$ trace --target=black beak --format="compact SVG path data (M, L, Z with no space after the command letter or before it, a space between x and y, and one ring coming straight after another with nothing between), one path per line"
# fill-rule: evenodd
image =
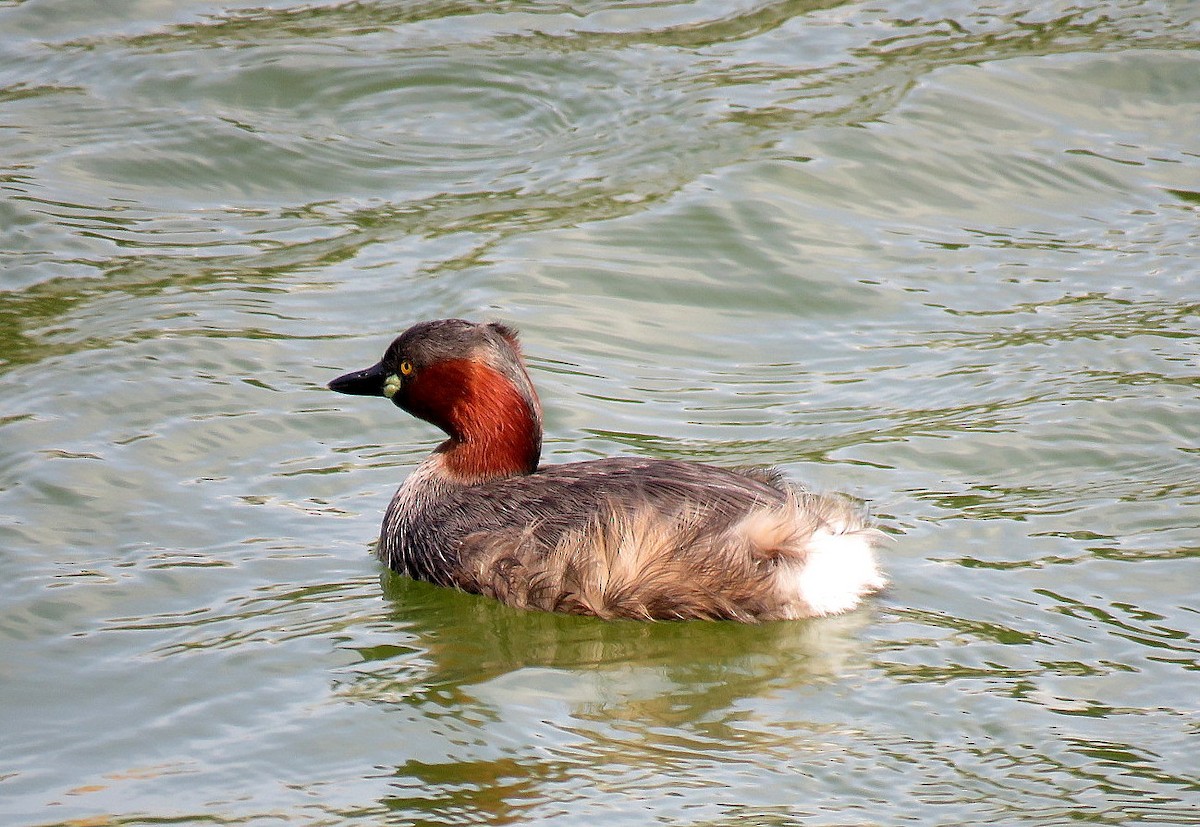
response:
M365 369L345 374L332 380L328 384L329 389L341 393L353 395L376 396L384 396L384 389L387 373L382 361L373 366Z

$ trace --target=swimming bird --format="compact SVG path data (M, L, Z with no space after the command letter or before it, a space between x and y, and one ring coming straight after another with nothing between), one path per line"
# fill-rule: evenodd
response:
M750 622L797 619L843 613L886 584L873 553L882 536L857 503L839 495L816 493L788 484L776 470L726 468L686 461L625 457L541 466L542 408L523 361L517 331L504 324L448 319L417 323L394 340L376 365L335 378L327 387L340 393L384 397L405 411L442 429L449 437L409 474L387 507L377 548L381 562L409 577L488 596L513 606L616 619L722 619Z

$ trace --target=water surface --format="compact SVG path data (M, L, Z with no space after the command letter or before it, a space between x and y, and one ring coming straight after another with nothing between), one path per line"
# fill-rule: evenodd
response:
M1200 15L1188 4L1137 2L1063 6L769 2L124 3L0 1L0 783L0 816L17 825L265 824L1190 824L1200 818L1196 671L1200 668L1200 361ZM893 541L883 553L892 588L861 611L831 620L763 625L617 623L525 613L383 573L369 552L387 498L438 435L381 402L333 396L322 388L332 375L373 362L392 335L415 320L448 316L501 319L519 326L547 415L546 462L625 454L779 466L792 478L866 499Z

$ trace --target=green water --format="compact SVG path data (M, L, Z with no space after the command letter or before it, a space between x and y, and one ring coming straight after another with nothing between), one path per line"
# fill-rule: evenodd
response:
M753 2L260 2L0 1L0 823L16 825L794 825L1195 824L1200 814L1200 6L1163 2L1052 4ZM892 540L883 555L892 588L853 615L806 623L650 625L528 614L385 574L369 552L387 498L439 435L380 401L334 396L323 383L375 360L392 335L416 320L458 315L518 325L547 414L546 462L632 454L781 467L792 478L866 499Z

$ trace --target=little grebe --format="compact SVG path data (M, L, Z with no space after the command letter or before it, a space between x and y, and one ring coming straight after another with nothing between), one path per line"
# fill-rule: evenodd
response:
M450 436L407 477L387 508L378 549L379 558L396 571L415 578L490 596L513 606L613 618L660 619L730 619L747 622L813 617L846 612L886 584L875 563L873 547L881 537L857 506L845 498L792 488L774 471L720 468L691 462L622 457L538 467L542 435L541 407L522 360L516 331L506 325L452 319L419 323L395 339L377 365L333 379L329 389L347 394L381 396Z

